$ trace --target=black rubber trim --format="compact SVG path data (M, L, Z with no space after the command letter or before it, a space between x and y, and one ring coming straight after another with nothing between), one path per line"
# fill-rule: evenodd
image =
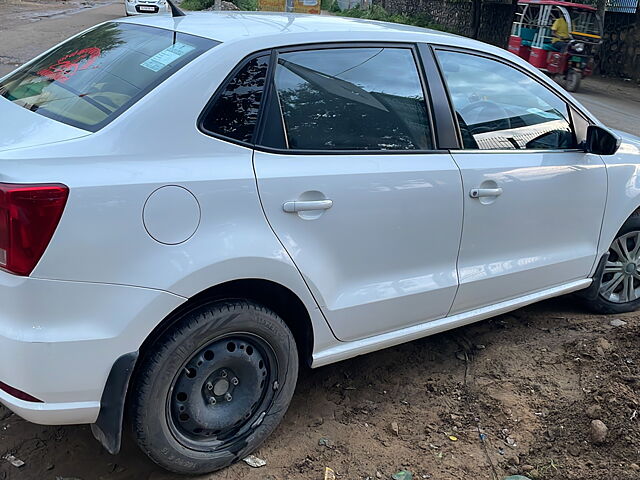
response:
M126 396L130 379L140 352L136 351L123 355L116 360L110 372L102 395L100 412L95 423L90 425L94 436L108 452L115 455L120 451L122 434L123 419Z
M426 82L429 92L429 96L433 114L438 149L443 150L447 150L460 149L461 143L458 133L457 123L454 118L453 109L449 100L449 96L433 52L429 45L420 42L418 49L421 64L426 78Z
M278 150L288 150L286 135L284 127L284 122L278 97L275 87L274 79L278 56L278 52L275 48L271 53L269 66L265 81L265 86L263 94L261 107L253 142L254 146L259 145Z

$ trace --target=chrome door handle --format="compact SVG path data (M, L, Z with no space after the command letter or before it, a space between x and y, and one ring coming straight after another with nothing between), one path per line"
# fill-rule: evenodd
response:
M326 210L332 207L334 201L327 199L323 200L307 201L291 201L283 203L283 210L288 213L295 213L300 212L322 210Z
M495 197L500 196L503 192L503 188L497 187L499 188L480 188L472 189L469 193L470 197L472 198L491 197Z

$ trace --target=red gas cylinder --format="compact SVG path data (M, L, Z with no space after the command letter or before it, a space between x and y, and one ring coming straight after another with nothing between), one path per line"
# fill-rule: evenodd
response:
M522 44L522 40L521 37L515 36L511 36L509 40L508 49L511 52L517 55L519 55Z
M547 56L548 52L541 48L532 47L531 52L529 59L529 63L534 66L541 69L547 69Z

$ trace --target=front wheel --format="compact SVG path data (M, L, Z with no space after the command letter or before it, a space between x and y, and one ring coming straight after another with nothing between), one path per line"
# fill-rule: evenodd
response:
M620 230L610 246L608 259L605 264L601 278L593 280L599 282L597 297L587 300L588 307L599 313L611 314L631 312L640 308L640 216L633 216L628 219Z
M579 88L581 82L582 76L581 72L575 70L571 70L567 73L566 82L566 89L570 92L577 92Z
M202 474L221 469L246 456L259 447L281 421L291 400L296 384L298 369L298 356L294 338L283 320L270 310L250 302L226 302L212 304L185 315L155 343L153 351L144 356L131 389L129 416L138 445L152 460L165 469L182 474Z

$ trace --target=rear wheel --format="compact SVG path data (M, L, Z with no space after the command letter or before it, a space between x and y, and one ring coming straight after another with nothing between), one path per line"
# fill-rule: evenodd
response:
M612 243L609 250L609 256L604 267L602 276L599 280L598 293L597 297L586 301L593 310L602 313L623 313L637 310L640 306L640 216L633 216L627 220Z
M144 357L133 387L130 405L130 419L138 445L154 461L165 469L179 473L198 474L211 472L225 467L251 453L269 436L282 419L294 392L298 369L298 357L294 338L284 322L274 313L260 306L246 302L214 304L186 315L160 338L154 351Z

